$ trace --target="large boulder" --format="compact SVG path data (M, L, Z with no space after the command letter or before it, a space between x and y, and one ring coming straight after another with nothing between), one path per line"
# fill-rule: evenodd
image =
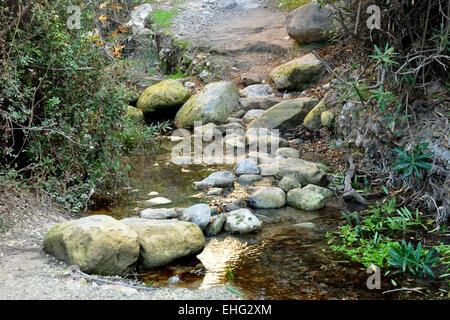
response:
M324 41L329 39L332 34L336 29L330 16L332 13L330 6L324 6L320 7L315 0L310 3L302 6L291 12L286 18L287 31L289 35L295 39L300 43L306 43Z
M243 208L245 209L241 209L229 212L226 217L225 225L224 226L224 230L231 233L246 234L261 230L261 224L258 218L248 209Z
M282 90L284 89L302 91L311 87L312 87L320 81L325 74L326 70L322 63L312 54L308 54L304 56L277 67L271 72L270 77L277 89Z
M166 80L160 82L145 89L141 95L137 103L137 107L142 110L146 113L151 113L161 109L174 108L179 108L187 101L189 97L189 93L184 87L182 83L176 80Z
M239 102L239 91L233 83L229 82L218 82L214 83L211 83L204 87L200 92L189 99L176 114L175 121L176 127L192 129L195 121L199 121L205 124L211 122L218 124L224 123L238 104Z
M81 271L94 274L111 275L122 275L132 271L139 256L139 245L138 234L131 228L125 224L111 217L102 215L95 215L76 220L63 222L49 231L45 237L44 242L44 248L46 252L64 261L69 265L75 265L79 266Z
M254 208L263 209L271 209L284 207L286 203L286 196L285 192L281 189L276 187L267 187L263 188L252 195L251 196L248 201L250 207Z
M325 169L327 169L323 165L316 163L294 158L283 158L285 159L280 159L276 162L272 164L264 164L260 165L261 173L262 176L272 175L279 179L286 177L290 177L302 185L314 184L320 186L325 186L329 183Z
M181 216L181 220L189 222L192 222L199 226L202 231L204 231L209 223L210 222L211 214L211 208L206 204L196 204L184 210Z
M163 266L177 259L199 253L205 247L205 239L203 233L199 227L193 223L174 220L155 220L136 218L127 218L120 221L133 229L138 235L141 248L140 255L140 262L142 267L147 268L153 268Z
M248 128L263 128L285 130L294 128L300 125L303 121L305 117L313 107L317 105L318 100L314 98L299 98L282 102L268 109L258 118L251 122L248 126Z
M234 176L232 172L228 171L222 171L218 172L213 173L203 180L198 182L194 182L194 186L198 189L200 190L204 189L208 187L219 187L224 188L233 187L234 185Z
M288 205L301 210L310 211L322 209L324 206L324 200L332 196L333 194L330 190L320 187L313 185L309 185L303 188L298 188L290 190L287 195L287 203Z
M323 112L327 110L327 105L324 97L324 100L323 98L319 104L318 104L308 113L303 122L303 124L308 130L313 131L317 130L321 125L321 116Z

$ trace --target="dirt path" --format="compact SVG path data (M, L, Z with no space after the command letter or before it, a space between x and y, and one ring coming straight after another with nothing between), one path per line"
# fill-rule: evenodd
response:
M249 0L188 0L181 5L182 12L176 18L172 26L176 38L186 41L198 48L213 53L213 63L219 64L223 73L220 77L226 79L230 77L241 76L266 78L275 65L284 58L293 47L295 41L288 36L285 25L286 13L273 8L273 1Z

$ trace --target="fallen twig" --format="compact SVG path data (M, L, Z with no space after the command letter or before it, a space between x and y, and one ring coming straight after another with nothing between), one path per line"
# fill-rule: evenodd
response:
M400 291L411 291L419 293L424 295L428 295L416 289L410 288L398 288L400 289L396 289L385 291L384 290L383 294L395 292Z
M351 197L352 198L356 201L364 205L367 205L367 201L356 191L354 189L351 184L352 179L355 174L356 168L353 162L353 156L350 156L348 160L349 164L349 169L346 175L344 182L344 187L343 198L347 198Z

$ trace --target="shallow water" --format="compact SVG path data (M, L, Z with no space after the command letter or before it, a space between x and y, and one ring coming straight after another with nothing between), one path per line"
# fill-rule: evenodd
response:
M240 236L223 233L213 238L208 238L205 249L195 257L188 257L164 267L152 270L141 270L139 279L154 287L167 286L167 281L171 276L179 275L181 282L171 286L198 289L225 284L242 293L246 299L383 299L388 298L378 290L369 290L366 286L368 275L362 266L354 263L344 263L327 247L326 232L336 230L339 223L345 223L340 213L341 208L337 200L332 207L316 212L303 212L290 207L274 210L254 210L263 223L262 231L255 234ZM180 166L170 163L170 148L176 144L164 139L158 147L148 150L141 150L127 159L132 167L130 174L130 183L136 195L124 205L94 211L90 214L107 214L117 218L122 218L134 215L147 206L142 202L151 198L148 194L153 191L159 192L159 196L169 198L173 203L159 207L185 207L209 200L195 195L202 194L192 186L192 182L201 180L214 171L233 168L229 166L206 166L200 165ZM229 199L233 195L226 195L222 198ZM240 192L242 188L238 187L235 192Z

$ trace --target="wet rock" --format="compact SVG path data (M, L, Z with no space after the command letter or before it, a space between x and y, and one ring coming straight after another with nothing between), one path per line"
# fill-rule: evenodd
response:
M150 206L163 205L172 203L172 201L166 198L162 197L157 197L145 201L145 204Z
M62 260L68 265L78 265L81 271L88 273L108 275L121 275L132 271L139 256L139 243L138 234L131 228L125 224L111 217L102 215L95 215L75 220L63 222L52 229L46 234L44 241L44 248L46 252Z
M324 206L324 200L327 198L332 196L333 194L330 190L320 187L313 185L309 185L301 189L299 188L290 190L287 195L287 203L288 205L301 210L310 211L322 209Z
M323 98L319 104L318 104L308 113L303 122L303 124L308 130L313 131L318 130L321 125L321 116L323 112L327 110L327 105L324 97L324 100Z
M265 209L280 208L285 206L286 202L286 196L285 192L281 189L276 187L267 187L258 191L251 196L248 201L250 207L254 208Z
M275 152L275 156L280 156L288 158L300 158L300 154L299 150L292 148L280 148Z
M245 186L253 184L254 182L262 180L262 176L255 174L244 174L240 176L239 177L237 181L240 185Z
M150 208L151 209L147 209L140 212L140 216L141 218L150 219L170 219L179 217L180 211L174 208L160 208L156 209Z
M246 159L241 160L237 163L235 171L236 175L238 176L246 174L253 174L258 175L260 174L260 170L257 164L251 159L246 158Z
M176 276L171 277L167 280L167 284L170 285L180 283L180 278L177 274Z
M206 204L196 204L184 210L179 218L183 221L192 222L199 226L203 232L206 228L210 221L211 215L211 211L210 207Z
M135 218L127 218L120 221L133 229L138 235L141 248L140 255L141 266L144 268L153 268L163 266L177 259L199 253L205 247L205 239L203 233L199 227L193 223L174 220L154 220Z
M144 90L139 99L137 103L137 107L142 110L146 113L150 113L162 109L173 108L177 108L183 105L187 101L189 97L189 93L184 87L181 82L174 80L165 80L149 87Z
M246 234L261 230L261 224L258 218L248 209L241 209L229 212L226 217L225 225L224 226L224 230L231 233Z
M219 171L221 172L217 172L213 173L203 180L199 182L194 182L194 186L198 189L200 190L204 189L208 187L219 187L224 188L233 187L234 185L234 176L232 172L228 171Z
M222 230L224 223L225 225L226 218L224 214L221 214L214 217L213 221L209 224L206 230L206 236L215 236L219 234Z
M248 126L248 128L264 128L285 130L295 128L301 123L312 108L318 104L318 100L314 98L299 98L282 102L265 111L263 115L251 122Z
M293 189L302 187L300 183L294 179L290 177L283 177L279 184L278 185L279 188L283 189L286 193Z
M314 85L318 83L325 74L325 69L322 63L312 54L308 54L304 56L277 67L271 72L270 76L275 85L278 90L282 90L284 89L302 91L314 86Z
M265 97L273 95L273 89L270 85L266 84L256 84L248 86L240 91L241 96L242 96L249 99L264 99Z
M302 6L298 8L289 14L286 19L287 30L288 34L300 43L318 42L328 40L332 34L332 32L336 30L331 17L332 11L330 6L319 6L315 0L310 3Z
M212 122L218 124L223 124L238 104L239 100L239 92L233 83L229 82L218 82L214 83L211 83L204 87L200 92L189 99L178 112L175 118L175 123L177 127L191 129L194 125L194 121L200 121L204 123Z

